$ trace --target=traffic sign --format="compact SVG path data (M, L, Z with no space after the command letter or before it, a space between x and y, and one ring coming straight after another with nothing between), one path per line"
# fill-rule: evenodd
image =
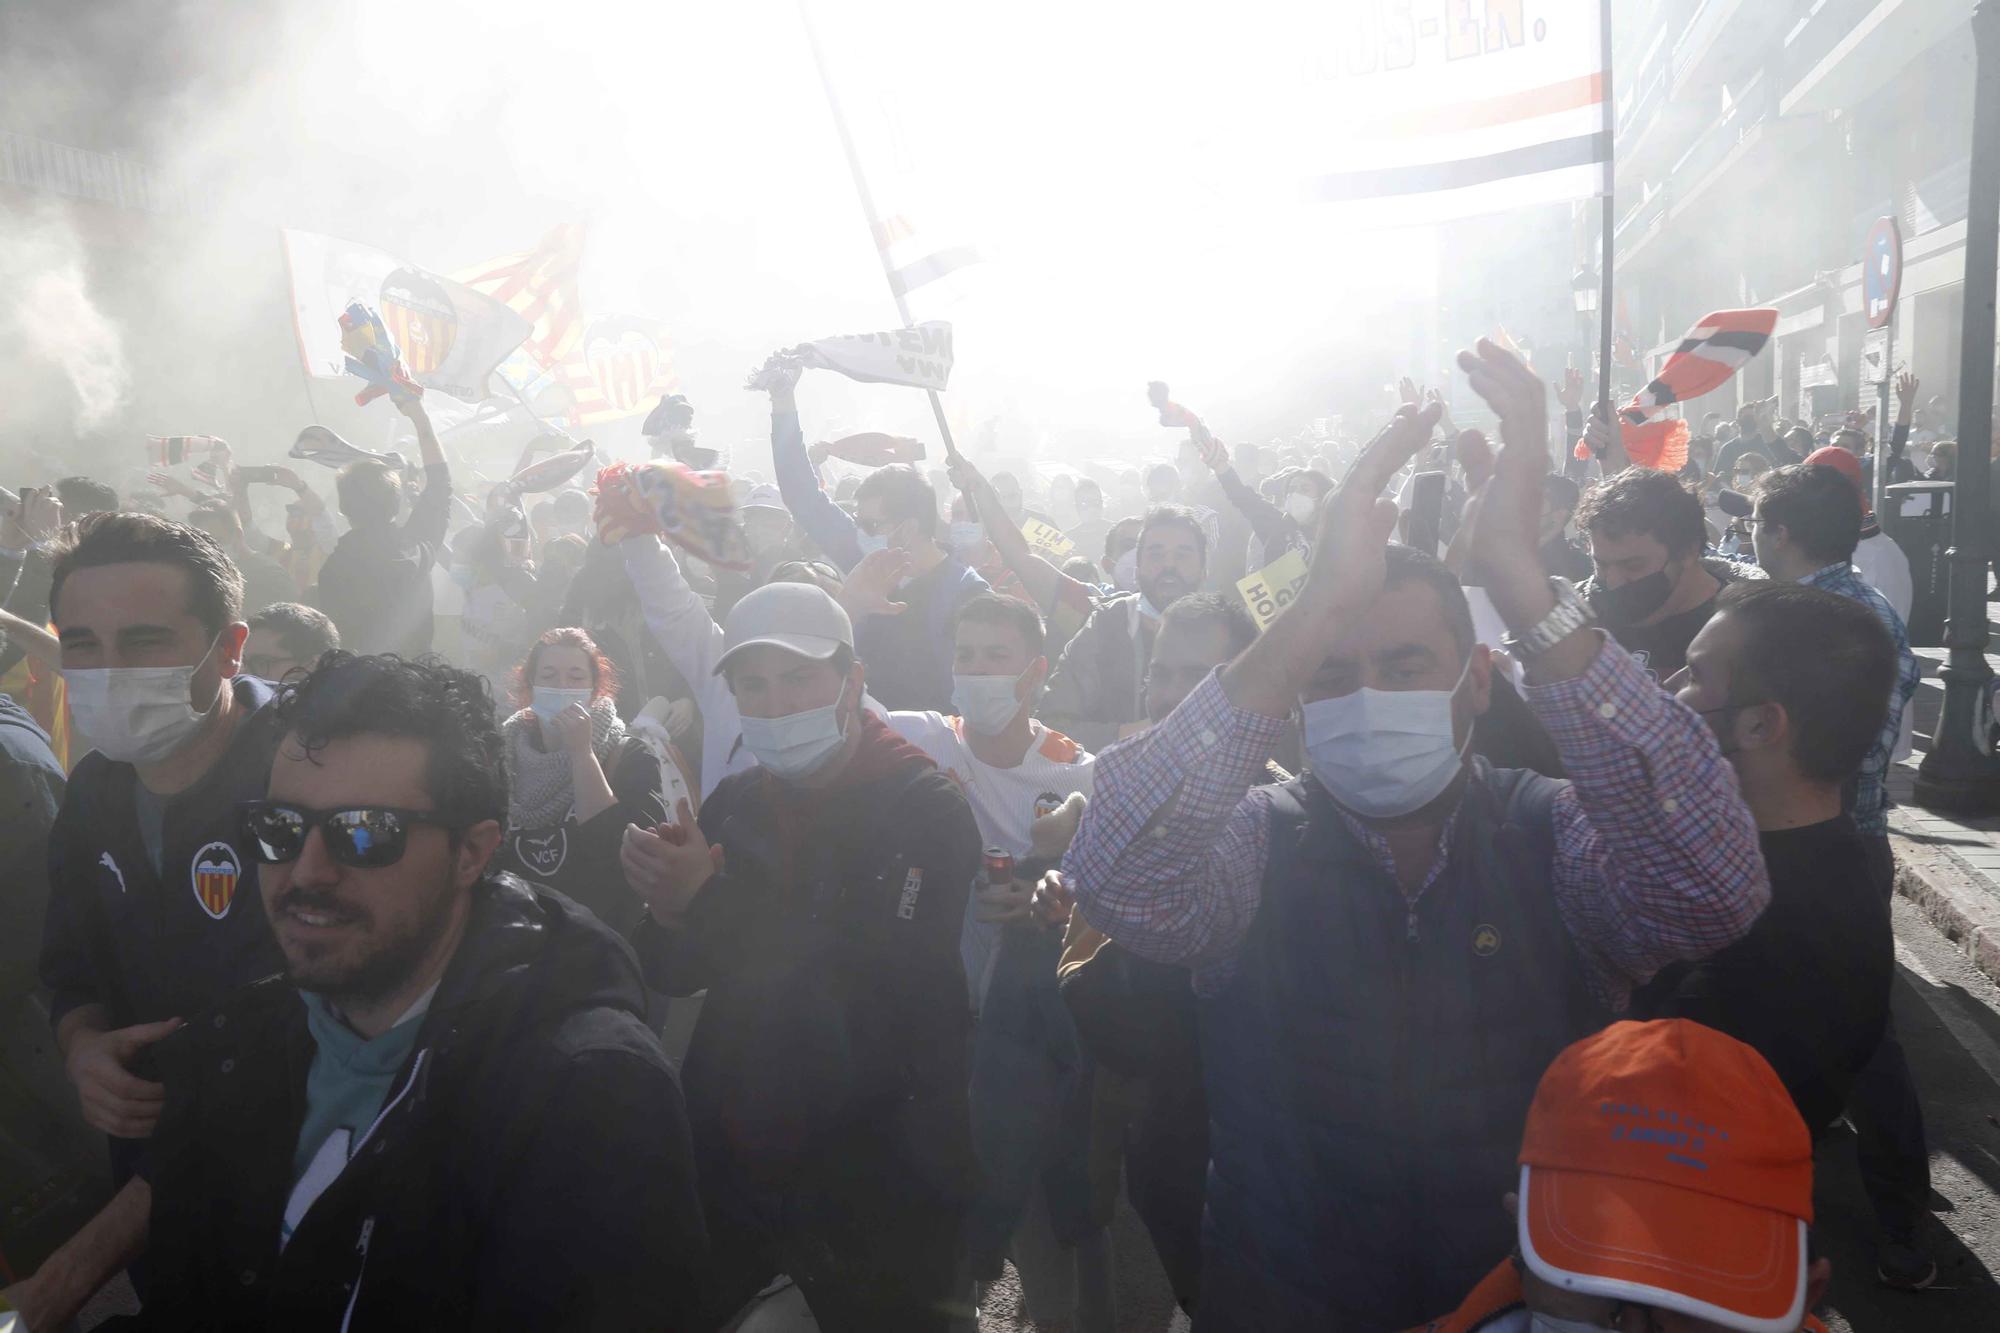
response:
M1899 229L1893 217L1885 216L1877 219L1870 229L1865 247L1862 278L1864 305L1868 328L1886 327L1893 316L1899 294L1903 256Z

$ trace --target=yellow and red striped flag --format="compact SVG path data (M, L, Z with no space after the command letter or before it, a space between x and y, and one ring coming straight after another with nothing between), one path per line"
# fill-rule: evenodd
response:
M550 230L533 250L502 256L456 275L456 281L500 301L528 320L533 329L523 347L544 369L555 369L570 357L582 339L583 323L578 284L586 228L583 223L563 223Z

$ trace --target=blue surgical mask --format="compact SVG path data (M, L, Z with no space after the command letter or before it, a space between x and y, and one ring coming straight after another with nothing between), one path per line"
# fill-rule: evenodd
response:
M856 540L863 557L887 549L888 543L886 535L875 534L862 530L857 530Z
M841 697L828 705L768 719L741 716L742 741L760 765L784 780L803 780L822 768L843 744L846 735L839 714L844 688Z
M531 688L531 709L544 728L551 724L556 716L573 703L579 703L589 708L593 692L589 689L568 689L537 685Z
M948 532L948 541L953 552L962 557L975 553L986 541L984 525L979 522L951 522Z
M1343 806L1367 818L1390 819L1418 810L1445 790L1463 765L1463 753L1454 740L1452 703L1469 670L1470 657L1452 690L1387 691L1363 687L1341 696L1307 703L1302 710L1304 746L1313 776Z
M996 736L1010 724L1023 705L1016 692L1021 677L953 674L952 706L969 729L983 735Z

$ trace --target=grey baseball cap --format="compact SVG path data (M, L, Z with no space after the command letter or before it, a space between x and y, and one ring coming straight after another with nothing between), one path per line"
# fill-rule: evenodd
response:
M821 588L807 583L773 582L753 590L737 602L726 617L724 649L714 669L718 675L740 651L759 644L769 644L813 660L827 660L843 647L854 649L851 621L844 609Z

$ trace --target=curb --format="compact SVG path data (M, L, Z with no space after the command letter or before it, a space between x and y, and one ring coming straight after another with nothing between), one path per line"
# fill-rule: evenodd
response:
M2000 985L2000 899L1973 868L1948 849L1916 841L1901 832L1892 834L1896 860L1895 885L1897 894L1913 902L1946 937L1952 940L1987 978Z

